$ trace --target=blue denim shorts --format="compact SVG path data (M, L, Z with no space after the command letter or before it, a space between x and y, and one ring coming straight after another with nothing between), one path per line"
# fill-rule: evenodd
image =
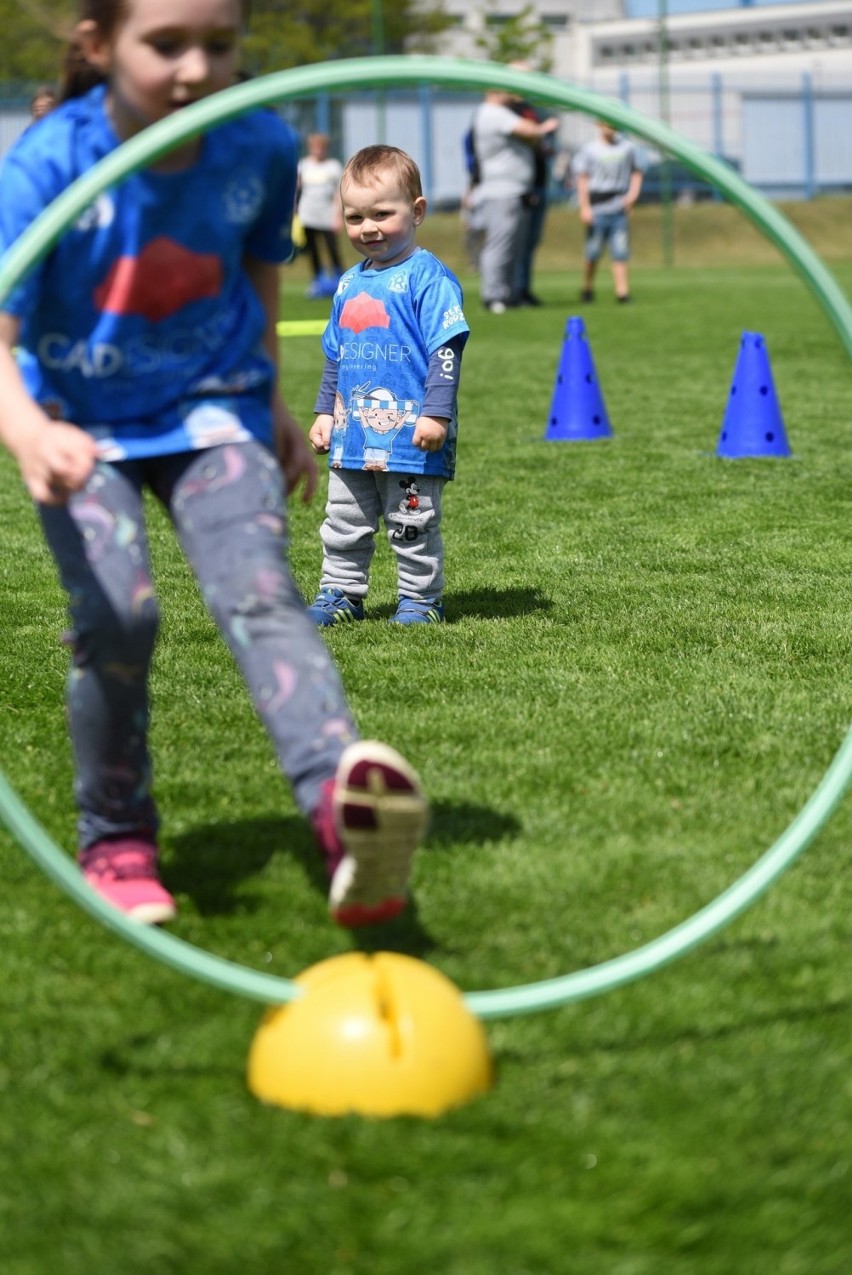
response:
M605 214L595 213L593 225L587 228L585 251L586 260L597 261L608 245L612 261L627 261L630 255L628 222L627 213L619 212Z

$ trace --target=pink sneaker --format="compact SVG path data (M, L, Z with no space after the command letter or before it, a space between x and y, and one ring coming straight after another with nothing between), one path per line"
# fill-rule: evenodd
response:
M130 837L122 839L100 841L78 855L85 879L99 895L131 919L149 925L172 921L177 911L175 900L161 884L157 871L157 847L149 841Z
M349 746L342 754L334 780L328 781L312 823L331 875L329 910L336 923L349 927L377 924L395 917L407 906L407 885L411 860L425 832L428 820L428 804L417 775L401 755L385 744L361 740Z

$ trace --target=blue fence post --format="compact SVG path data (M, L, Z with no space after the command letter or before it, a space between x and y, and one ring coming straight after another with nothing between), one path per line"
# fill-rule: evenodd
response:
M816 192L814 118L814 101L811 75L805 71L802 78L803 146L804 168L804 195L806 199L812 199Z
M328 93L324 92L317 95L315 106L316 131L325 134L330 135L331 131L331 122L330 101Z
M622 71L619 77L619 96L621 101L626 105L630 105L630 80L628 71Z
M422 158L422 177L424 190L428 197L432 197L434 185L433 130L432 126L433 92L431 85L421 84L418 89L418 95L420 106Z

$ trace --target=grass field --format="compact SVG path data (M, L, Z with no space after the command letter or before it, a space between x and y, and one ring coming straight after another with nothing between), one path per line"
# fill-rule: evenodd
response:
M329 635L363 730L401 747L422 772L433 800L433 828L416 865L410 913L364 939L331 926L309 835L158 510L150 513L164 623L154 678L154 743L166 881L182 902L176 934L213 952L287 978L326 956L361 946L402 951L430 961L467 991L530 982L594 964L654 938L714 898L774 842L813 790L850 726L850 362L803 283L727 207L709 206L678 212L675 271L659 267L659 209L638 212L632 308L612 304L606 274L585 322L614 433L605 443L542 441L567 316L576 312L580 236L566 210L554 211L540 261L541 310L484 315L465 276L472 336L464 362L458 480L447 494L448 625L409 632L385 624L396 600L389 553L380 545L366 623ZM118 941L77 910L0 831L4 897L0 910L0 1267L5 1275L432 1275L844 1275L852 1269L851 805L848 797L795 866L757 905L708 944L653 976L597 999L487 1026L498 1074L494 1092L435 1121L324 1119L263 1107L246 1092L243 1067L262 1008L179 976ZM64 606L13 465L2 458L0 765L56 841L73 850L70 760L63 718ZM729 462L714 456L742 329L765 334L793 457ZM796 208L847 290L852 283L847 200ZM288 397L307 423L322 362L317 338L282 343ZM292 511L293 566L305 593L315 589L322 498ZM305 264L284 275L283 317L322 316L323 304L304 301ZM457 219L434 217L422 236L463 270Z

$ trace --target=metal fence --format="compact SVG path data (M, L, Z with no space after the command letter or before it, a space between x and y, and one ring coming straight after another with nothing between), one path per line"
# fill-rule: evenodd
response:
M664 93L652 72L610 73L586 86L616 97L655 119L661 116L661 101L667 102L667 120L679 132L704 149L736 166L745 179L771 198L811 198L820 193L852 191L852 86L848 77L804 74L696 74L688 81L672 82ZM412 90L338 95L330 94L282 104L282 112L303 135L313 129L330 133L334 152L344 158L368 142L383 141L405 148L420 165L427 194L437 206L457 205L467 183L461 140L479 100L479 95L447 92L424 85ZM556 174L567 169L571 154L594 130L590 118L566 111L558 136L561 152ZM0 100L0 156L29 122L26 100ZM649 151L647 158L651 165L660 157Z

